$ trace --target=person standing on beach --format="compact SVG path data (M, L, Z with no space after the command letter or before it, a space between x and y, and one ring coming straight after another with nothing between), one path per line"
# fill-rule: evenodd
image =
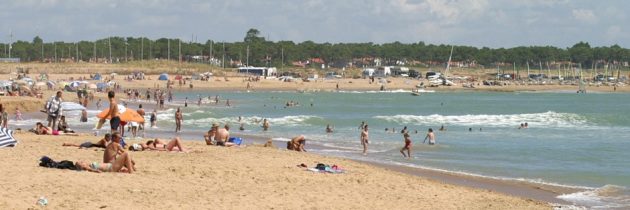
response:
M105 115L103 119L108 119L106 118L111 117L110 121L111 129L111 133L113 133L117 131L120 125L121 121L119 116L119 112L117 103L115 99L115 93L114 91L110 91L108 92L109 106L109 110L107 114Z
M15 119L16 121L20 121L23 120L21 110L20 112L19 107L16 107L15 112Z
M410 153L411 147L411 142L410 135L408 133L404 133L403 135L404 137L404 141L405 145L404 146L400 151L403 156L408 159L412 158L411 157ZM406 150L407 152L406 156L404 152Z
M182 112L180 108L178 108L175 114L176 127L175 132L181 132L181 125L183 121L183 116Z
M4 128L8 128L8 112L6 112L6 109L3 105L1 108L0 106L1 120L1 127Z
M48 122L48 127L52 127L53 131L56 131L58 126L57 124L59 119L62 114L62 109L61 104L63 100L62 97L62 91L57 91L55 96L51 97L48 101L46 105L46 112L48 116L47 118Z
M365 124L361 133L361 143L363 147L363 155L367 155L367 147L369 143L369 139L368 126L366 123L366 126Z
M430 129L429 127L428 132L423 142L424 144L428 138L429 140L429 145L434 145L435 143L435 136L431 127Z
M145 119L144 115L146 114L142 104L139 104L138 108L139 109L135 111L143 118L141 119ZM144 135L145 125L145 121L144 121L140 123L139 122L139 127L138 129L143 131L143 137Z

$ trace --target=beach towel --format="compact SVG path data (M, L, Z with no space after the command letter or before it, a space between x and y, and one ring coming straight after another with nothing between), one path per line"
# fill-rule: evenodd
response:
M1 128L0 131L0 148L3 147L12 147L16 145L17 144L17 140L13 137L13 131L6 128Z
M343 169L336 165L331 166L320 163L319 162L315 168L307 168L307 170L313 172L326 173L330 173L337 174L346 172Z
M228 139L228 143L229 142L233 143L237 145L241 145L242 141L242 138L238 137L231 137Z

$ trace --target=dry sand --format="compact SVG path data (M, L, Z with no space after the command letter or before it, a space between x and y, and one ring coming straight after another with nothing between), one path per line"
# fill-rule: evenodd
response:
M76 137L58 136L39 136L32 134L22 133L14 135L20 142L17 147L0 149L1 168L0 191L0 209L39 209L36 202L40 196L45 196L49 202L46 208L57 209L274 209L551 209L548 205L540 202L504 195L490 191L450 185L365 164L338 158L324 157L319 155L253 146L234 148L207 146L198 141L184 141L185 146L194 151L187 153L155 152L130 152L137 163L138 172L134 174L81 172L39 167L38 160L44 154L56 160L78 160L97 161L102 159L102 149L78 149L74 147L61 147L62 142L80 143L86 140L96 141L97 137L84 135ZM318 162L340 165L347 170L345 174L327 174L310 172L295 165L302 163L313 166Z

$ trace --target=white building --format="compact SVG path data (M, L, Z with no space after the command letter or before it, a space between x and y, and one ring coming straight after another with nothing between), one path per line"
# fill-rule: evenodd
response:
M238 73L239 73L256 76L270 77L278 75L277 74L277 69L274 67L269 68L265 67L239 67L238 69Z

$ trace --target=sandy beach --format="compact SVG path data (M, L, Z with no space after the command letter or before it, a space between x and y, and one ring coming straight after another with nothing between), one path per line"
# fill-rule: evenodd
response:
M76 137L62 136L40 136L23 132L15 135L20 142L17 147L0 149L3 173L0 209L38 209L36 202L42 195L48 199L48 208L57 209L236 209L430 209L550 209L547 203L509 196L490 191L446 184L353 161L311 154L254 146L231 148L207 146L198 141L185 141L184 145L193 151L186 153L156 152L129 152L137 163L138 172L134 174L82 172L38 167L38 159L45 154L57 161L66 160L77 160L96 161L102 158L102 149L78 149L74 147L61 147L62 142L81 143L86 140L96 141L98 137L85 135ZM302 163L312 167L319 162L329 164L337 164L347 171L342 174L328 174L311 172L295 166Z

